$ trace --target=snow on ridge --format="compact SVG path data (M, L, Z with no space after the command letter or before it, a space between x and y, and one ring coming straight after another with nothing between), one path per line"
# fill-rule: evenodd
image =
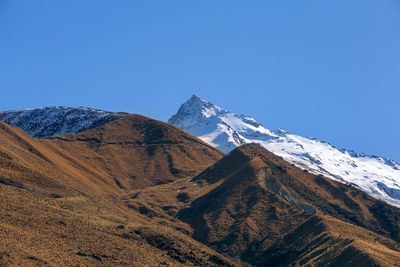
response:
M39 137L41 138L56 135L79 133L101 125L121 117L126 113L117 113L83 107L76 108L61 106L49 106L51 107L32 108L0 112L0 120L1 120L11 125L22 129L34 137Z
M263 127L257 120L245 115L230 112L210 103L199 97L194 95L180 107L178 111L168 122L198 137L204 141L227 153L236 147L246 143L257 143L296 166L316 174L320 174L342 182L346 182L358 187L374 197L381 199L393 205L400 207L400 164L390 159L377 156L357 153L351 150L339 149L327 142L311 137L304 137L293 134L281 129L271 131Z

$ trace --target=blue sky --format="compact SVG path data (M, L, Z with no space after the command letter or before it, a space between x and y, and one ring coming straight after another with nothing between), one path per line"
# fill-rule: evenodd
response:
M0 110L4 110L53 105L84 106L115 111L138 113L166 121L188 97L196 94L224 108L253 116L270 129L281 128L301 135L317 137L338 146L366 153L387 156L400 162L400 0L323 1L223 1L166 0L154 1L56 1L0 0Z

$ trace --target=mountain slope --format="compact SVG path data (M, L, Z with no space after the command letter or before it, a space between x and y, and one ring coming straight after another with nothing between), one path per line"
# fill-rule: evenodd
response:
M142 188L153 185L172 181L181 178L193 176L222 157L223 153L194 137L168 124L138 115L126 115L121 118L113 121L80 134L37 139L31 137L21 130L9 126L5 123L1 123L4 130L0 138L4 138L3 142L2 153L15 159L11 162L29 170L34 170L48 177L63 176L65 181L71 186L82 192L90 193L94 187L101 191L117 192L137 188ZM34 155L27 157L27 151ZM61 174L53 174L57 169ZM72 175L75 180L70 180Z
M59 136L48 138L33 138L21 130L0 122L0 265L78 265L223 266L267 266L319 265L344 266L400 266L400 213L399 209L372 198L358 189L299 169L256 144L246 144L225 155L194 137L170 125L138 115L128 115L80 134Z
M178 213L178 217L192 226L194 238L225 254L259 266L286 266L298 263L305 265L319 264L328 265L336 262L342 266L349 266L353 264L379 266L389 266L400 261L399 231L400 210L371 197L356 188L336 182L324 177L305 172L290 164L259 146L254 144L249 144L237 148L218 162L190 181L197 183L200 187L214 185L209 191L193 200L188 208L183 209Z
M398 244L394 243L390 240L383 238L376 234L359 227L341 221L328 216L313 216L294 230L284 235L284 237L259 255L259 260L254 264L258 266L296 266L296 264L302 266L398 266L400 253Z
M193 176L222 157L223 153L194 137L168 124L138 115L126 115L126 116L80 134L59 136L42 139L41 142L45 143L57 153L73 159L83 165L92 167L95 171L99 172L115 185L123 189L143 188L154 185L173 181L177 179Z
M149 265L154 266L162 264L173 266L227 266L231 265L230 261L215 251L157 220L149 218L127 205L122 196L131 189L165 182L189 175L221 158L223 154L199 140L170 125L137 115L129 115L80 135L59 136L51 139L37 139L20 130L0 121L0 266L40 266L47 265L56 266L99 265L114 266L135 264L139 266ZM132 169L138 169L141 175L137 177L138 184L128 182L133 179L123 175L130 174ZM157 180L152 178L157 170ZM151 166L158 166L155 171Z
M102 125L126 115L126 113L116 113L82 107L78 108L74 108L59 106L52 107L49 107L0 112L0 120L18 128L22 129L34 137L47 137L55 135L72 134L83 132L96 127Z
M198 137L204 141L227 153L236 147L248 143L257 143L289 162L301 168L316 174L321 174L330 178L355 185L374 197L384 200L393 205L400 206L400 165L390 159L356 153L348 150L338 149L330 144L313 138L303 137L292 134L280 129L272 131L265 128L256 120L248 116L233 113L222 109L196 96L192 96L189 100L182 105L176 114L169 119L170 123Z

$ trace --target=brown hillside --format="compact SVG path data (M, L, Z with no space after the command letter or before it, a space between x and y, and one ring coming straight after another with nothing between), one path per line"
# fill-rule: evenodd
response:
M398 266L400 254L399 250L400 246L392 240L385 238L365 229L333 218L329 216L318 215L314 215L298 227L293 231L286 234L269 248L263 251L254 264L258 266L295 266L296 264L302 266Z
M131 116L81 135L42 140L33 138L22 131L0 122L0 266L39 266L45 265L56 266L98 265L115 266L150 266L163 265L168 266L195 265L213 266L230 265L229 260L206 246L194 240L162 222L151 219L126 205L120 196L127 189L136 187L136 183L128 183L125 179L134 179L121 174L130 175L133 169L138 169L138 181L150 184L157 184L189 175L215 162L222 154L193 137L169 125L139 116ZM156 167L159 172L158 180L153 180ZM111 140L119 140L122 135L124 142L115 142ZM140 168L131 166L150 166L154 167ZM142 132L150 129L149 135ZM101 144L95 140L103 140ZM155 137L152 133L159 133Z
M321 262L325 264L337 261L350 263L351 257L357 258L360 263L375 263L381 265L391 265L384 262L386 253L390 253L390 263L400 262L398 240L398 233L400 210L368 196L356 188L305 172L278 157L257 145L249 144L237 149L193 179L198 185L212 188L210 191L194 199L189 207L180 211L178 217L192 226L194 238L225 254L232 256L239 256L242 260L258 265L272 264L282 266L300 261L304 263ZM291 240L289 244L296 243L292 248L284 242L287 234L295 231L309 232L310 238L301 240L301 235ZM322 218L324 227L318 232L314 232L315 225L305 223L315 216ZM334 253L322 255L318 250L330 246L331 242L344 242L336 248ZM317 239L319 244L307 252L307 258L302 259L297 250L302 251L302 247L309 248ZM332 241L331 236L335 236L340 241ZM340 219L332 224L332 217ZM280 251L273 258L273 252ZM320 240L323 236L330 236L328 238ZM372 235L375 238L365 238ZM341 228L349 230L343 232ZM347 254L350 250L354 253Z
M221 158L224 154L196 138L171 125L138 115L127 115L122 118L80 134L53 137L42 141L55 152L68 160L77 166L84 166L106 177L121 189L127 189L144 188L150 186L174 181L180 178L192 177Z
M153 220L159 220L183 233L187 234L228 256L259 266L291 266L295 265L316 266L399 266L399 244L391 238L391 232L384 230L392 222L399 222L389 218L395 218L397 209L369 197L357 189L320 177L304 172L283 161L265 150L255 145L247 145L232 152L193 179L183 179L170 183L132 192L126 195L126 203ZM363 209L372 209L365 214L349 210L345 203L349 204L350 200L343 201L347 196ZM327 190L316 186L321 183L321 178L339 190L346 186L345 197L331 188ZM316 184L310 189L300 183L296 179L305 180L310 179L307 184ZM357 220L352 221L352 217L366 220L364 227L357 226ZM315 196L306 199L301 192L309 192ZM381 213L373 212L380 206ZM383 219L382 213L387 215L388 220ZM297 176L290 178L293 170ZM371 230L365 229L367 221ZM327 207L335 207L334 212ZM317 202L322 198L322 203Z
M114 266L230 266L234 265L277 266L400 266L399 226L400 210L372 198L356 188L302 171L257 145L251 144L239 148L225 155L192 136L170 125L137 115L130 115L78 135L58 136L46 139L35 139L13 127L0 122L0 265L73 266L99 265Z
M206 168L222 157L223 153L213 148L194 137L170 125L138 115L129 115L120 119L78 135L59 136L48 139L34 139L22 131L4 123L0 124L1 129L0 140L0 157L6 165L1 169L6 177L19 176L17 180L22 183L27 184L39 190L48 187L53 193L64 194L73 192L94 195L98 193L117 194L129 189L144 188L149 186L173 181L179 178L190 177ZM19 175L26 171L29 175Z

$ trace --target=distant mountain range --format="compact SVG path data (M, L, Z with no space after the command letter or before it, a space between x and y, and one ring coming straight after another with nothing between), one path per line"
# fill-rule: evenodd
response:
M190 99L170 121L175 124L184 122L180 127L191 125L188 130L197 129L202 140L170 124L135 114L115 113L83 108L54 107L1 113L13 123L17 123L31 134L46 138L35 138L18 128L0 121L0 258L0 266L216 266L400 266L400 209L370 196L355 186L336 177L329 179L327 171L311 172L330 158L311 163L306 160L302 170L264 146L271 144L272 149L282 143L284 155L291 155L295 159L301 157L288 149L302 145L303 153L312 153L306 149L318 147L315 153L334 147L317 140L297 137L281 130L271 131L264 128L255 120L247 116L229 113L195 96ZM338 151L356 159L365 159L365 165L380 162L378 158ZM380 177L371 177L362 181L371 187ZM225 150L225 154L206 142ZM306 145L306 141L317 145ZM333 157L328 153L322 156Z
M391 159L357 153L351 150L340 149L326 142L314 138L298 136L281 129L269 130L252 117L227 111L193 94L193 96L182 105L177 113L170 118L168 122L197 137L209 144L226 153L241 145L249 143L256 143L300 168L315 174L320 174L335 180L358 187L372 196L385 201L393 205L400 206L400 165ZM74 108L56 106L42 108L0 112L0 120L22 129L34 137L47 137L56 135L80 133L107 123L127 115L122 112L116 113L82 107Z

